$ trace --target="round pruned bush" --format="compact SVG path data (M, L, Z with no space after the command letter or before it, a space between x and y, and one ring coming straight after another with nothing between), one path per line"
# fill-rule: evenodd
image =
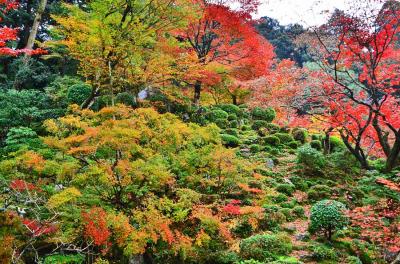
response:
M268 126L267 124L266 128L269 132L270 134L274 134L279 132L280 130L280 129L279 125L274 124L272 123L268 123Z
M308 197L309 200L313 202L329 198L331 196L332 192L332 188L326 185L318 184L319 185L315 185L310 188L307 193Z
M242 111L240 107L233 104L220 104L222 105L217 105L216 107L224 111L229 114L232 114L237 116L240 115L241 111Z
M258 130L262 128L265 128L268 124L268 122L263 120L256 120L253 122L252 129L254 130Z
M235 120L239 119L238 118L236 114L229 114L227 119L230 121Z
M277 133L273 135L277 137L280 139L281 144L285 144L285 145L289 143L294 141L294 139L291 134L285 133Z
M122 104L133 107L137 105L136 104L135 97L131 94L127 92L123 92L118 94L117 95L115 99L116 103Z
M276 117L276 113L274 109L272 108L268 108L264 109L260 107L256 107L252 109L251 114L252 118L255 120L263 120L268 122L272 122L275 118Z
M85 102L85 101L90 95L92 91L91 87L90 85L83 83L79 83L81 84L75 84L68 88L67 95L68 102L72 104L76 104L80 105Z
M313 140L310 142L310 146L315 149L317 150L321 150L322 149L322 145L320 140Z
M275 136L267 136L263 138L264 143L267 145L273 146L277 146L280 145L281 142L279 138Z
M216 121L215 119L215 124L220 128L224 129L228 127L228 121L225 119L217 119Z
M330 248L324 245L314 245L311 247L312 255L313 259L320 261L329 260L337 260L338 258L338 256L333 248Z
M329 240L331 240L333 235L336 231L344 229L348 224L348 219L345 210L346 210L345 205L337 201L331 200L323 200L313 205L311 209L310 222L309 229L311 233L321 233Z
M240 129L243 131L250 131L252 129L251 126L247 125L243 125L243 127L242 125Z
M304 217L305 213L305 211L303 207L301 206L295 206L292 210L293 214L297 215L296 216L301 218Z
M324 168L326 164L326 160L323 154L319 151L311 147L310 145L306 144L298 149L297 153L297 157L298 163L302 165L306 171L308 171L312 173L316 173L320 172Z
M238 138L232 135L226 134L222 134L221 137L223 144L228 147L236 147L238 146L240 142Z
M286 144L289 148L293 149L297 149L298 148L300 143L297 141L293 141L291 142L290 142Z
M207 113L206 116L207 119L212 122L216 122L217 119L227 119L229 115L228 113L224 111L219 109L215 109L210 112Z
M262 261L266 261L275 260L281 255L286 255L292 251L292 247L291 240L289 236L283 233L276 234L259 234L243 239L240 243L240 254L243 258L248 259L252 259Z
M228 125L229 125L230 128L238 128L239 124L237 120L234 120L230 121Z
M257 144L253 144L249 146L251 152L253 153L257 153L261 151L261 146Z
M293 129L292 134L293 138L297 141L301 142L302 144L306 143L307 137L308 137L308 133L306 129L300 128L296 128L298 129Z
M290 196L295 190L295 186L291 184L285 183L283 184L278 184L276 188L277 191L285 194Z
M236 137L238 137L238 130L234 128L228 128L224 130L224 134L227 134L232 135Z

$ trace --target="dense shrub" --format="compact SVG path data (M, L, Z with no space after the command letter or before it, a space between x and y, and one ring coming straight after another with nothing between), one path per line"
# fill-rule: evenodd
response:
M291 142L290 142L286 144L289 148L293 149L297 149L299 146L299 142L297 141L293 141Z
M322 144L320 140L313 140L310 142L310 146L315 149L317 150L321 150L322 148Z
M311 140L317 140L321 141L322 140L322 136L319 134L312 134L311 136Z
M244 238L248 237L254 232L253 227L249 222L245 220L240 222L234 227L232 231L237 237Z
M312 257L316 260L320 261L327 260L337 260L338 258L338 257L334 249L332 248L330 248L324 245L315 245L311 247L312 255L313 253Z
M296 216L301 218L304 217L305 211L303 207L301 206L295 206L292 211Z
M273 135L279 138L281 143L284 144L288 144L290 142L294 141L294 139L290 134L286 133L277 133Z
M236 147L238 146L240 142L238 138L232 135L226 134L222 134L221 137L223 144L228 147Z
M243 258L252 259L262 261L275 260L278 255L284 255L289 253L292 251L292 247L290 237L282 233L277 234L258 234L242 240L240 243L240 253Z
M136 105L136 101L134 96L130 93L126 92L122 92L117 95L115 101L117 102L115 103L125 104L125 105L134 107Z
M237 120L233 120L229 122L229 127L232 128L238 128L239 124Z
M241 125L241 130L244 131L250 131L252 129L251 126L247 125L243 125L242 127Z
M286 184L288 183L284 184L281 184L277 185L276 190L279 192L283 193L287 195L292 195L292 194L294 191L295 190L294 185L290 184Z
M206 114L206 117L209 121L214 122L218 119L227 119L229 115L228 113L224 111L219 109L216 109L209 112Z
M329 141L330 147L330 151L332 152L345 150L346 148L346 147L340 137L332 136L330 136Z
M329 162L335 167L342 170L346 172L350 172L359 168L359 163L357 159L350 152L346 150L342 150L344 151L339 151L331 153L328 157Z
M313 186L308 190L307 194L310 201L317 201L325 199L330 197L332 193L332 188L326 185L322 185L318 184Z
M310 145L306 144L298 149L297 155L298 163L302 165L303 165L304 169L312 173L320 172L324 166L325 166L326 162L325 158L321 152L311 147Z
M253 119L256 120L263 120L268 122L272 122L276 116L275 110L271 108L267 108L265 109L258 107L256 107L252 109L251 114Z
M329 240L331 240L333 233L346 227L348 223L348 220L345 213L345 207L342 203L332 200L323 200L313 205L311 209L310 222L309 230L313 233L323 233L325 237Z
M230 121L235 120L239 119L238 118L236 114L229 114L227 119Z
M292 131L292 135L295 140L300 142L304 144L306 141L308 135L307 130L301 128L297 128Z
M277 146L281 143L279 138L275 136L267 136L263 138L264 144L273 146Z
M215 124L220 128L224 129L228 127L228 121L225 119L221 119L223 118L215 120Z
M268 124L268 122L263 120L255 120L252 126L252 129L255 130L259 130L261 128L265 128Z
M268 126L267 124L266 128L269 132L271 134L277 133L281 130L280 129L279 125L274 124L272 123L268 123Z
M67 96L68 102L72 104L76 104L81 105L90 95L92 90L90 86L86 84L82 83L80 84L75 84L68 88Z
M233 104L223 104L215 106L229 114L232 114L236 116L239 116L242 110L241 111L240 107Z
M286 202L288 199L287 195L286 195L282 193L278 193L277 195L273 197L273 201L277 203Z
M261 146L257 144L254 144L250 145L250 150L252 153L256 153L261 151Z
M233 135L233 136L238 137L238 130L234 128L228 128L224 130L225 135L226 134Z

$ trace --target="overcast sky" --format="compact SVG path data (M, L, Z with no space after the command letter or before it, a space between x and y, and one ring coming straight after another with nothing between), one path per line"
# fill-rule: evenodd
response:
M281 25L286 25L292 23L299 23L305 26L314 26L323 24L329 16L329 12L333 11L336 8L343 10L347 10L351 6L352 0L261 0L262 4L256 17L268 16L279 20Z

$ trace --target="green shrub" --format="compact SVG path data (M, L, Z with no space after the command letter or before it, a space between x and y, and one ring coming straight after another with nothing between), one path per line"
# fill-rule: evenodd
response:
M294 220L294 216L291 209L289 208L282 208L278 211L281 213L284 215L285 215L286 220L289 221L289 222Z
M273 197L273 201L277 203L286 202L288 199L287 195L286 195L282 193L278 193L277 195Z
M338 257L334 249L323 245L315 245L311 247L311 250L313 254L313 258L316 260L320 261L327 260L337 260L338 258Z
M263 138L264 144L272 146L276 146L280 145L281 142L279 138L275 136L267 136Z
M252 259L248 260L244 260L239 262L238 264L265 264L265 262L262 262Z
M76 104L81 105L90 95L92 90L90 86L84 83L80 83L82 84L75 84L68 88L67 96L68 102L72 104Z
M273 135L279 138L281 143L284 144L288 144L290 142L294 141L294 139L291 134L285 133L277 133Z
M68 255L54 254L56 255L52 255L45 257L44 262L44 264L60 263L67 264L80 264L85 262L85 256L83 255L78 254L74 255Z
M295 140L301 142L303 144L305 143L308 135L307 130L301 128L297 128L292 131L292 135Z
M243 125L241 128L242 131L250 131L252 129L251 126L247 125Z
M271 108L267 108L265 109L258 107L256 107L252 109L251 114L253 119L256 120L263 120L268 122L272 122L276 116L275 110Z
M236 252L230 251L219 251L214 254L210 255L210 260L214 262L212 263L219 264L235 264L239 262L240 258Z
M280 130L280 129L279 125L274 124L272 123L268 123L268 126L267 124L266 128L269 132L270 134L274 134L279 132Z
M239 119L238 118L236 114L229 114L227 119L230 121L235 120Z
M310 142L310 146L315 149L317 150L321 150L322 149L322 145L320 140L313 140Z
M307 193L308 197L309 200L313 202L329 198L331 196L332 192L332 188L326 185L314 185L309 189Z
M265 128L267 126L268 122L263 120L256 120L253 122L252 129L255 130L259 130L261 128Z
M254 144L250 145L250 151L253 153L257 153L261 151L261 146L257 144Z
M239 134L237 129L233 128L228 128L224 130L224 134L227 134L232 135L236 137L238 137L238 133Z
M293 149L297 149L299 146L299 142L297 141L293 141L291 142L290 142L286 144L289 148Z
M304 169L313 173L318 172L320 172L324 167L326 163L325 157L324 157L322 153L311 147L310 145L306 144L298 149L297 155L298 163L302 165L303 165Z
M312 206L311 210L310 221L309 229L311 233L323 233L325 237L329 240L331 240L333 233L346 227L348 223L348 220L344 210L346 210L345 205L339 202L332 200L324 200L319 202Z
M307 190L308 189L308 185L306 181L305 182L304 178L296 176L292 176L291 178L290 176L290 181L292 182L296 189L303 191Z
M229 115L228 113L224 111L219 109L215 109L210 112L209 111L206 115L207 120L214 122L218 119L227 119Z
M330 148L331 152L341 151L346 149L346 147L344 143L343 142L340 137L332 136L330 136Z
M14 152L22 148L26 148L31 150L38 149L42 147L43 147L42 142L35 131L28 127L13 127L15 128L10 128L10 130L8 131L6 139L5 138L6 147L4 148L5 152Z
M276 260L278 255L286 255L292 251L291 239L286 234L280 233L278 234L258 234L242 240L240 243L240 255L244 258L249 259L253 259L261 261Z
M238 128L239 124L237 120L233 120L229 122L229 127L232 128Z
M346 259L346 263L351 264L363 264L362 262L358 257L354 256L348 256Z
M236 147L238 146L240 142L238 138L232 135L226 134L221 134L221 138L224 145L228 147Z
M321 141L322 140L322 136L319 134L312 134L311 136L311 140L316 140Z
M294 185L285 183L286 184L281 184L277 185L276 190L279 192L283 193L287 195L292 195L292 194L295 190Z
M341 150L343 151L338 151L331 153L328 157L329 162L335 167L342 170L346 172L350 172L356 170L360 168L358 160L348 151L346 150Z
M254 231L252 226L247 220L239 222L233 229L232 232L237 236L241 238L249 237L253 232Z
M295 206L292 211L296 216L301 218L304 217L305 213L305 211L303 207L301 206Z
M238 116L241 112L241 111L240 107L233 104L220 104L222 105L217 105L216 107L224 111L229 114L232 114Z
M116 99L115 97L115 102L120 104L124 104L128 106L134 107L136 105L135 101L135 97L131 94L127 92L125 92L117 94Z
M217 119L216 121L215 119L215 124L220 128L224 129L227 128L228 124L228 121L225 119Z

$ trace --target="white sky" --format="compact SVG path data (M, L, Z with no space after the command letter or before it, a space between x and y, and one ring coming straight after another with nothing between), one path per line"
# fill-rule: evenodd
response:
M307 27L310 26L321 25L326 21L330 13L336 8L343 10L349 9L354 1L350 0L260 0L262 4L256 17L268 16L279 20L280 24L285 25L292 23L298 23ZM371 1L365 1L367 5L371 5Z

